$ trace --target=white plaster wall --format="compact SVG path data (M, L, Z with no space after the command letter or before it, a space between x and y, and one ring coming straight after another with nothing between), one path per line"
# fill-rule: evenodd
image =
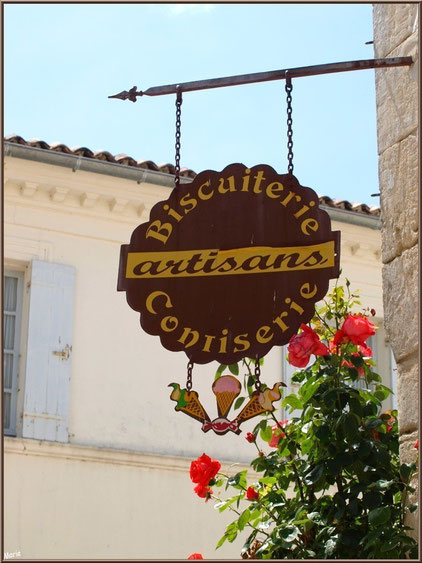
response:
M186 559L193 552L201 552L205 559L240 559L240 551L247 536L244 532L231 544L226 542L222 548L215 550L217 542L223 534L228 523L234 519L228 510L221 514L213 508L213 501L206 502L195 495L189 476L190 459L155 456L18 439L5 438L5 552L20 552L23 559L79 559L84 560L114 558L123 561L129 559ZM224 470L234 472L244 468L230 469L223 465Z
M158 338L144 333L139 326L139 315L127 305L124 292L116 292L120 245L128 242L134 227L148 219L149 210L155 202L168 197L169 189L149 184L138 185L132 181L8 157L6 161L5 250L6 265L24 269L32 258L73 265L76 269L76 288L69 427L70 446L53 445L67 455L54 455L48 444L38 446L44 453L26 455L12 450L20 439L8 439L9 446L6 452L6 547L8 551L22 548L22 557L46 557L185 558L193 551L201 551L206 558L215 557L213 547L224 531L223 517L194 495L185 464L184 473L161 467L152 470L113 461L117 450L130 450L135 457L145 453L193 459L205 452L216 459L248 463L255 455L254 446L244 441L244 434L256 424L253 420L245 424L240 437L230 434L223 437L203 433L198 422L174 410L167 385L171 382L185 383L187 357L182 353L172 353L162 347ZM380 231L335 221L332 228L342 230L342 276L350 280L354 289L361 288L363 306L374 307L382 319ZM211 417L217 411L211 387L217 363L194 367L194 385ZM265 359L262 377L269 385L281 379L281 349L275 348ZM105 448L101 461L74 459L79 446ZM216 552L219 557L238 557L241 544ZM22 337L21 374L25 367L25 318ZM24 294L24 312L27 306L27 293Z

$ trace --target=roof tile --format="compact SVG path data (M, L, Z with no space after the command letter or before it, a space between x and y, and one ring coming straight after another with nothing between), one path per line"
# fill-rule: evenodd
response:
M18 144L80 156L127 166L131 166L171 174L175 174L175 168L173 164L167 163L157 164L150 160L136 160L125 154L118 154L114 156L109 151L93 151L86 147L81 147L69 148L66 144L58 143L49 144L44 141L37 139L31 139L27 141L18 135L12 134L5 137L5 141ZM325 195L319 196L320 204L330 207L354 212L367 215L380 216L380 208L374 205L369 206L363 203L350 202L346 200L333 199ZM180 172L181 176L193 179L197 175L194 171L188 168L182 168Z

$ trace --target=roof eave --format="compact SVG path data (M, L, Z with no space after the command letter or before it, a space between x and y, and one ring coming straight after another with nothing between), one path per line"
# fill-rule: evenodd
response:
M149 183L165 187L174 188L174 175L158 171L104 161L77 155L69 154L43 148L33 147L5 141L4 146L4 155L12 157L36 161L48 164L70 168L75 172L79 170L93 173L109 175L134 181L140 184ZM328 212L332 220L354 224L374 229L380 229L380 217L336 208L322 204L321 208ZM181 176L181 183L190 183L193 179Z

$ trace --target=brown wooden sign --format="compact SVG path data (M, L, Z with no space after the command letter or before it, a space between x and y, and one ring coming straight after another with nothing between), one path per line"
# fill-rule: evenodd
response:
M184 351L191 360L197 363L206 363L216 360L223 364L231 364L245 357L262 357L275 345L286 344L302 323L307 323L313 316L315 303L327 293L329 280L339 276L340 231L332 232L329 215L319 208L318 196L312 189L301 186L293 175L279 175L268 165L257 165L250 169L241 164L231 164L221 172L207 170L198 174L191 184L182 184L172 192L168 200L158 203L152 208L149 221L137 227L131 237L130 244L121 246L118 290L125 291L129 305L141 314L141 325L148 334L159 335L164 348L174 351Z

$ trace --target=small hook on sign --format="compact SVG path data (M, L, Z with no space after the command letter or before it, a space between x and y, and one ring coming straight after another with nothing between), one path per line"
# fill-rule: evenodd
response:
M287 88L291 88L292 84L291 79L291 77L288 70L285 71L285 76L286 84Z

